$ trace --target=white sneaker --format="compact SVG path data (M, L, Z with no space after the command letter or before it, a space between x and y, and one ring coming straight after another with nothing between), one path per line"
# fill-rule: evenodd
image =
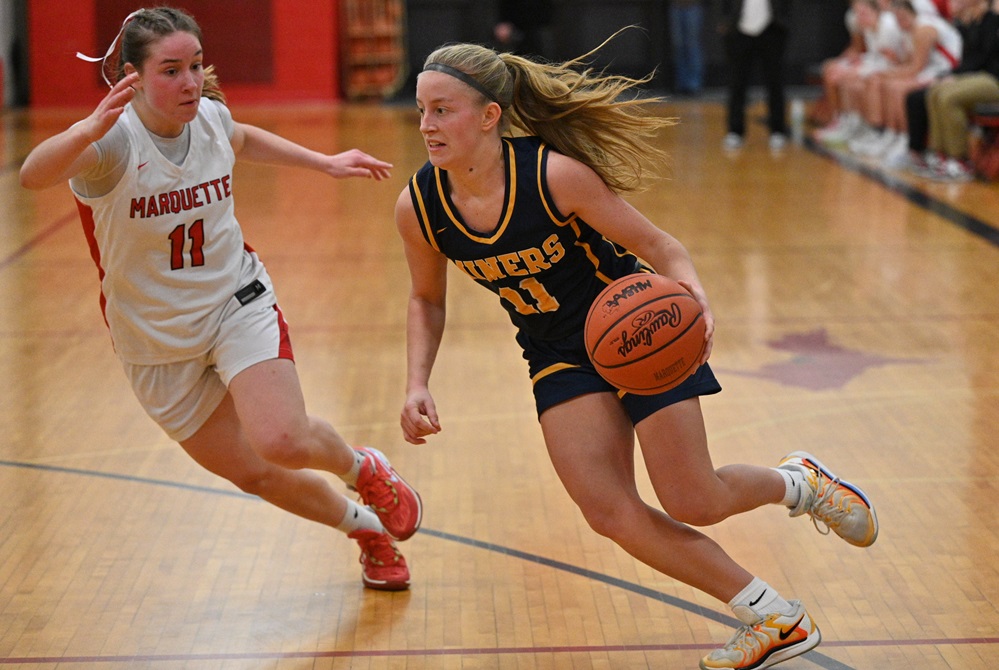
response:
M799 600L790 600L793 610L788 614L773 613L753 624L747 624L738 629L724 647L715 650L703 657L699 665L701 670L757 670L770 667L811 650L821 642L821 633Z
M942 169L945 159L942 155L934 151L928 150L924 154L923 158L926 166L929 170L934 171Z
M828 145L845 143L863 129L862 121L859 115L852 113L839 116L833 124L816 132L815 136L818 141Z
M908 171L917 176L924 178L932 178L935 172L943 162L935 152L928 151L922 154L912 152L909 158L911 162L905 167Z
M883 164L885 168L898 171L907 171L916 173L916 171L925 167L925 165L916 153L910 151L906 145L905 150L898 154L886 156Z
M855 152L859 155L870 157L881 157L896 141L898 134L892 130L883 130L874 140L859 147Z
M895 140L883 153L882 158L884 166L891 169L905 169L908 165L909 153L909 143L907 134L897 134Z
M940 167L934 170L930 177L936 181L956 183L966 183L971 181L975 178L975 174L972 168L964 162L954 158L946 158Z
M742 148L744 144L743 136L733 132L730 132L725 135L723 142L723 149L730 151L734 151Z
M817 459L807 452L796 451L786 455L777 468L802 473L807 490L803 490L797 505L790 509L789 516L795 517L807 514L811 517L816 529L821 533L828 534L830 530L854 546L867 547L874 543L877 538L879 528L876 514L870 500L860 488L835 476Z
M907 134L901 133L894 130L887 130L884 134L882 142L878 148L878 152L874 156L882 158L886 156L893 149L897 151L900 143L903 147L907 146L908 140Z
M866 155L870 147L879 141L881 137L881 133L869 126L865 126L864 129L855 134L847 143L847 148L853 153L860 155Z
M846 128L847 120L843 115L836 117L832 123L819 129L814 132L814 138L818 141L825 143L826 142L839 141Z
M779 132L777 133L772 133L769 138L769 149L774 152L780 152L786 147L788 140L787 136Z

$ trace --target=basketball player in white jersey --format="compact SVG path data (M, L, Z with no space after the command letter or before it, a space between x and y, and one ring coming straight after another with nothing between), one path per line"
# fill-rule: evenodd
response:
M332 156L315 152L258 128L233 121L210 68L204 68L200 29L190 14L164 6L131 13L104 58L98 59L112 74L111 90L91 115L33 149L21 169L21 184L36 190L69 180L101 280L101 306L117 354L144 410L202 466L287 511L341 530L362 546L363 584L379 590L407 589L410 572L394 541L407 539L420 527L421 500L376 449L350 447L329 423L307 415L286 326L266 270L244 240L233 210L232 169L236 158L312 169L336 177L386 178L392 166L355 149ZM315 469L336 474L361 495L362 505L338 492Z

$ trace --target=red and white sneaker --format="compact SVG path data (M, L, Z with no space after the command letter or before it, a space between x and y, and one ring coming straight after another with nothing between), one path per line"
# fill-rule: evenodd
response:
M388 535L365 529L358 529L347 536L356 540L361 547L362 580L365 587L377 590L392 591L408 590L410 583L410 573L404 557Z
M358 492L363 502L372 508L381 521L386 531L394 540L401 541L408 539L419 529L422 519L422 503L418 493L401 478L381 452L371 447L360 447L356 449L366 456L356 483L352 488Z
M929 178L936 181L955 183L966 183L974 180L976 175L973 167L969 162L955 158L950 157L943 160L937 169L928 175Z

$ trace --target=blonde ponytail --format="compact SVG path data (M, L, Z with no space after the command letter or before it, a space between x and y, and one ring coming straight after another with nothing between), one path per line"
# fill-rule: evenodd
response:
M620 30L592 51L565 63L540 63L509 53L498 53L481 45L467 44L448 45L433 52L424 65L438 64L454 68L474 79L504 111L503 133L512 131L538 136L557 151L582 162L595 171L611 189L617 192L639 191L648 176L659 176L668 154L653 141L661 129L676 124L676 119L661 115L662 97L642 97L638 89L651 81L651 74L639 79L595 71L584 62L618 35Z

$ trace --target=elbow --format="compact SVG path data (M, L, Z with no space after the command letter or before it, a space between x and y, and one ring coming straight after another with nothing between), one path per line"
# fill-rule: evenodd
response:
M35 190L41 188L36 179L34 179L31 173L23 168L19 173L19 183L24 189Z
M40 190L49 187L52 183L41 178L37 171L31 168L30 163L25 163L22 167L19 173L19 182L22 187L29 190Z

